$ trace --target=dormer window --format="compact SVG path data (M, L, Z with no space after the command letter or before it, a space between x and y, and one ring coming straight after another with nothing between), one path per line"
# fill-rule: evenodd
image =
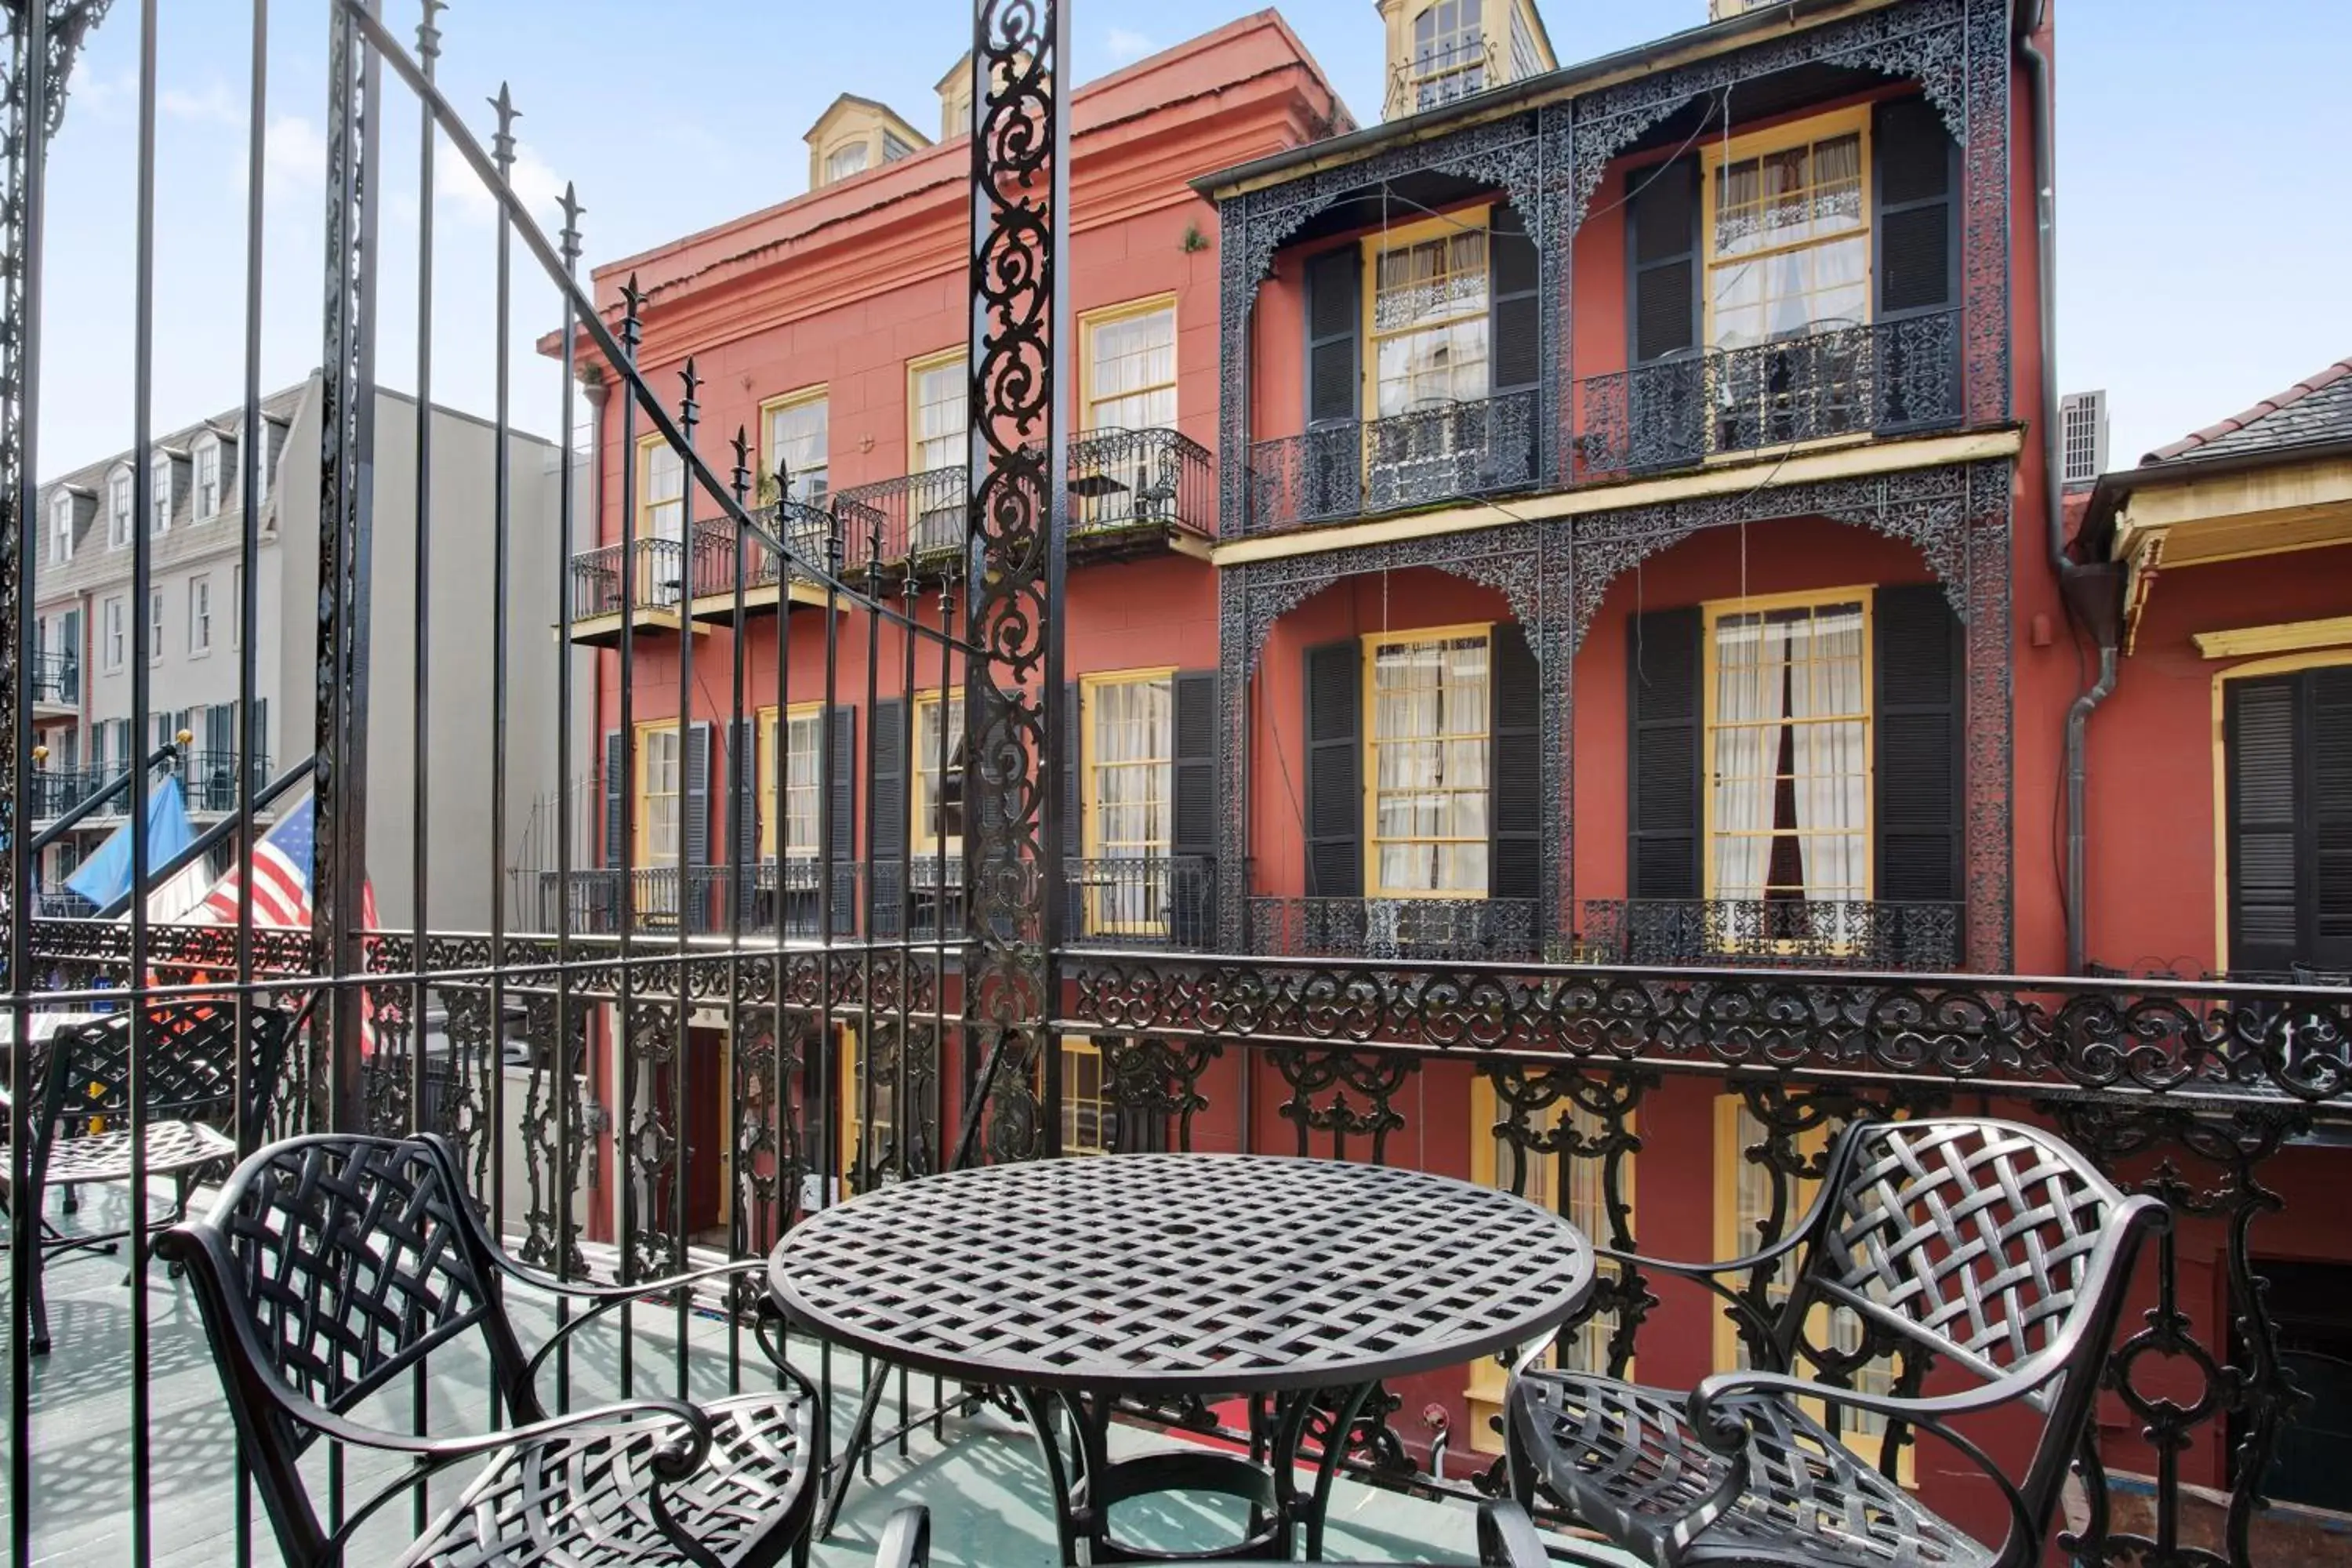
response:
M132 541L133 485L131 472L127 466L118 468L110 473L108 482L109 548L117 550L128 548Z
M158 451L153 458L152 466L152 486L151 521L151 533L159 536L168 531L173 503L173 486L174 465L170 453Z
M828 153L825 163L825 177L828 184L862 173L867 168L870 153L869 143L862 140L837 147Z
M50 507L52 529L49 560L52 564L68 563L72 559L75 514L75 499L70 491L60 489L52 499Z
M258 507L267 503L271 494L276 454L276 444L273 438L282 428L274 421L266 419L262 425L255 453L255 505Z
M1430 109L1484 89L1487 85L1486 38L1481 18L1481 0L1436 0L1414 18L1412 68L1415 110Z
M199 521L212 518L219 512L223 497L223 452L220 439L208 434L198 440L194 448L194 497L193 518Z

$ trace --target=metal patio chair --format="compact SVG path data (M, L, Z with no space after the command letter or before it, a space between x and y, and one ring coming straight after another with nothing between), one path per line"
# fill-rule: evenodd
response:
M624 1301L766 1268L762 1259L611 1288L557 1280L520 1265L494 1241L463 1187L455 1154L437 1135L397 1139L335 1134L294 1138L257 1152L233 1173L209 1215L173 1226L157 1247L189 1271L255 1482L291 1568L339 1565L354 1531L390 1502L455 1463L489 1461L397 1560L403 1568L692 1563L702 1568L765 1568L790 1554L803 1563L814 1490L810 1468L825 1450L823 1405L812 1385L761 1335L788 1387L697 1405L672 1398L638 1398L550 1417L534 1387L537 1371L558 1344ZM352 1412L434 1354L470 1335L478 1338L512 1426L480 1435L425 1437L367 1425ZM406 1454L414 1465L325 1526L300 1474L303 1455L322 1436L334 1443ZM526 1357L507 1315L503 1293L508 1278L593 1304Z
M1506 1400L1512 1489L1524 1504L1547 1492L1580 1522L1652 1564L1744 1563L2023 1568L2038 1563L2070 1462L2082 1440L2142 1236L2169 1222L2158 1200L2126 1196L2064 1141L2035 1128L1999 1121L1958 1119L1855 1124L1835 1145L1812 1208L1788 1237L1748 1258L1691 1266L1598 1249L1601 1255L1705 1284L1766 1342L1774 1368L1716 1373L1683 1394L1569 1371L1517 1373ZM1853 1452L1815 1412L1874 1412L1909 1430L1937 1435L1993 1480L2011 1515L1998 1549L1968 1538ZM1866 1349L1901 1349L1965 1375L1969 1386L1921 1398L1868 1394L1788 1374L1801 1353L1811 1362L1831 1312L1842 1310L1861 1321ZM2011 1477L1949 1419L2021 1404L2041 1413L2043 1426L2022 1476ZM1800 1258L1792 1287L1768 1321L1717 1277ZM1898 1446L1891 1430L1881 1451L1890 1466Z
M33 1353L50 1350L43 1276L49 1258L79 1250L113 1251L143 1211L143 1194L128 1194L131 1221L113 1230L61 1232L43 1218L44 1198L50 1189L65 1189L70 1211L79 1188L131 1182L131 1016L126 1012L60 1028L46 1042L33 1046L27 1078L37 1089L26 1171L33 1200L17 1208L0 1166L0 1203L15 1223L35 1224L38 1232L30 1296ZM207 1173L226 1171L236 1157L237 1093L236 1009L230 1002L207 1000L151 1006L142 1048L144 1104L140 1135L146 1177L173 1180L174 1205L158 1226L184 1218L194 1184ZM305 1015L258 1006L248 1009L246 1126L263 1126L288 1044ZM6 1143L6 1096L0 1091L0 1149Z
M1487 1501L1479 1507L1477 1527L1480 1568L1549 1568L1545 1545L1523 1510L1509 1501ZM930 1522L927 1508L911 1504L894 1512L886 1525L875 1560L875 1568L929 1568ZM1227 1561L1227 1568L1254 1568L1251 1563ZM1338 1563L1326 1568L1346 1568Z

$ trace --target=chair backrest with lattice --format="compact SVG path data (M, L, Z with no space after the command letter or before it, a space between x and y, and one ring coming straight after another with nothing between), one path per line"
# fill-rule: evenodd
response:
M148 1009L139 1049L144 1118L148 1121L202 1121L227 1131L237 1127L237 1011L231 1003L208 1001L158 1005ZM123 1013L57 1030L34 1068L43 1087L43 1109L35 1152L35 1178L46 1165L48 1140L126 1125L131 1117L131 1016ZM258 1129L278 1080L288 1038L296 1026L295 1015L256 1006L248 1012L246 1128Z
M316 1541L318 1522L295 1462L317 1436L284 1395L342 1415L435 1352L468 1333L481 1336L495 1376L518 1423L544 1417L526 1378L526 1362L503 1310L488 1238L468 1203L454 1157L439 1139L327 1134L291 1139L264 1149L237 1167L208 1215L173 1227L158 1250L189 1267L221 1372L281 1540Z
M2021 1489L2037 1513L2053 1504L2115 1326L2141 1233L2163 1215L2154 1199L2127 1197L2070 1143L2042 1129L1986 1118L1860 1122L1844 1133L1827 1173L1804 1269L1780 1320L1787 1333L1818 1308L1847 1309L1886 1339L1937 1365L1957 1366L1984 1384L2020 1374L2053 1374L2020 1399L2046 1416L2044 1435Z

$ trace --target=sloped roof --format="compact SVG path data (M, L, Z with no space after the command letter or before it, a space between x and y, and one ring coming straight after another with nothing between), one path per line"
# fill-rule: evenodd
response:
M2181 459L2251 455L2320 442L2352 439L2352 356L2347 356L2289 388L2242 411L2148 454L2143 463L2163 463Z

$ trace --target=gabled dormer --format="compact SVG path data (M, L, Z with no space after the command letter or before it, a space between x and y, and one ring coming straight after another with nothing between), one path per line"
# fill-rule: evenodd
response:
M1387 35L1385 118L1392 120L1432 110L1487 89L1558 68L1558 60L1534 0L1379 0Z
M893 163L931 144L931 141L883 103L845 92L837 97L803 136L810 149L810 188L814 190Z

